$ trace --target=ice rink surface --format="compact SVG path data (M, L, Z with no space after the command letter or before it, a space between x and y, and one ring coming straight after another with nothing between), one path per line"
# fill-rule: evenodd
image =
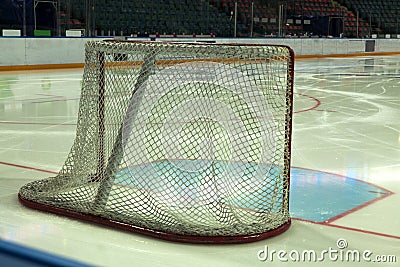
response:
M297 60L295 64L295 84L292 153L291 211L293 219L291 228L283 234L260 242L238 245L192 245L167 242L71 219L26 208L18 202L17 195L20 187L31 181L55 175L61 168L74 141L83 69L0 72L0 239L93 265L108 266L281 266L286 262L299 266L319 265L378 266L397 266L400 261L400 80L400 56L374 57L307 59Z

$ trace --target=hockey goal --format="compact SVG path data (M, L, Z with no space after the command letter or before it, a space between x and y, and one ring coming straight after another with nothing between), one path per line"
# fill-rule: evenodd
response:
M26 206L169 240L197 243L241 243L259 240L281 233L290 226L289 205L289 188L293 71L293 51L286 46L150 42L112 41L91 41L86 44L85 63L76 137L70 153L58 175L47 179L32 182L20 188L19 199Z

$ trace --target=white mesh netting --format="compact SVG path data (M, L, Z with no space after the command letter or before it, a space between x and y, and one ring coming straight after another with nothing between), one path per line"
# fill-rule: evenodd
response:
M30 183L21 188L19 196L22 203L35 208L43 209L168 239L191 242L212 242L231 243L264 238L285 230L291 224L288 209L293 76L293 53L289 48L282 46L254 45L218 45L214 44L108 41L91 41L86 44L86 58L76 138L70 153L59 174L55 177Z

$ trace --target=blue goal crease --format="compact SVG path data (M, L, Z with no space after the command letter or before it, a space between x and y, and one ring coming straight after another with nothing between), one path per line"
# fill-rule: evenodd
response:
M291 167L289 207L291 216L295 218L318 222L323 222L356 208L385 195L389 192L381 188L359 180L321 171ZM202 171L191 171L191 167L195 164L198 169L206 168L210 162L190 161L186 163L181 161L175 163L166 161L158 161L152 163L128 167L120 170L117 175L114 183L123 186L137 188L141 188L141 179L152 179L152 183L143 188L150 191L163 190L160 186L167 175L173 182L168 184L168 186L173 186L172 190L178 190L184 186L190 189L198 186L198 181L206 178L206 172ZM223 174L229 168L228 164L235 164L234 168L239 170L244 178L251 179L253 173L259 171L266 173L267 172L272 176L271 180L282 172L282 166L273 166L266 164L259 164L239 162L213 162L216 175ZM240 208L258 210L259 208L255 203L252 207L251 201L244 194L233 201L234 205ZM252 194L259 194L263 197L263 193L268 192L270 185L279 186L279 184L274 184L270 182L265 184L266 188L260 188L260 190L255 190ZM282 193L275 194L276 201L268 200L275 205L282 202ZM269 207L267 211L278 210L278 207Z

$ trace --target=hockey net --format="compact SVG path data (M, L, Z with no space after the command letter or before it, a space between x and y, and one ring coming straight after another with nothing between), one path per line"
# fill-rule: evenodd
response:
M86 44L85 63L76 137L68 157L58 175L47 179L32 182L20 188L19 199L26 206L103 224L169 240L198 243L237 243L255 241L281 233L289 227L289 188L293 71L293 52L286 46L147 42L113 41L91 41Z

